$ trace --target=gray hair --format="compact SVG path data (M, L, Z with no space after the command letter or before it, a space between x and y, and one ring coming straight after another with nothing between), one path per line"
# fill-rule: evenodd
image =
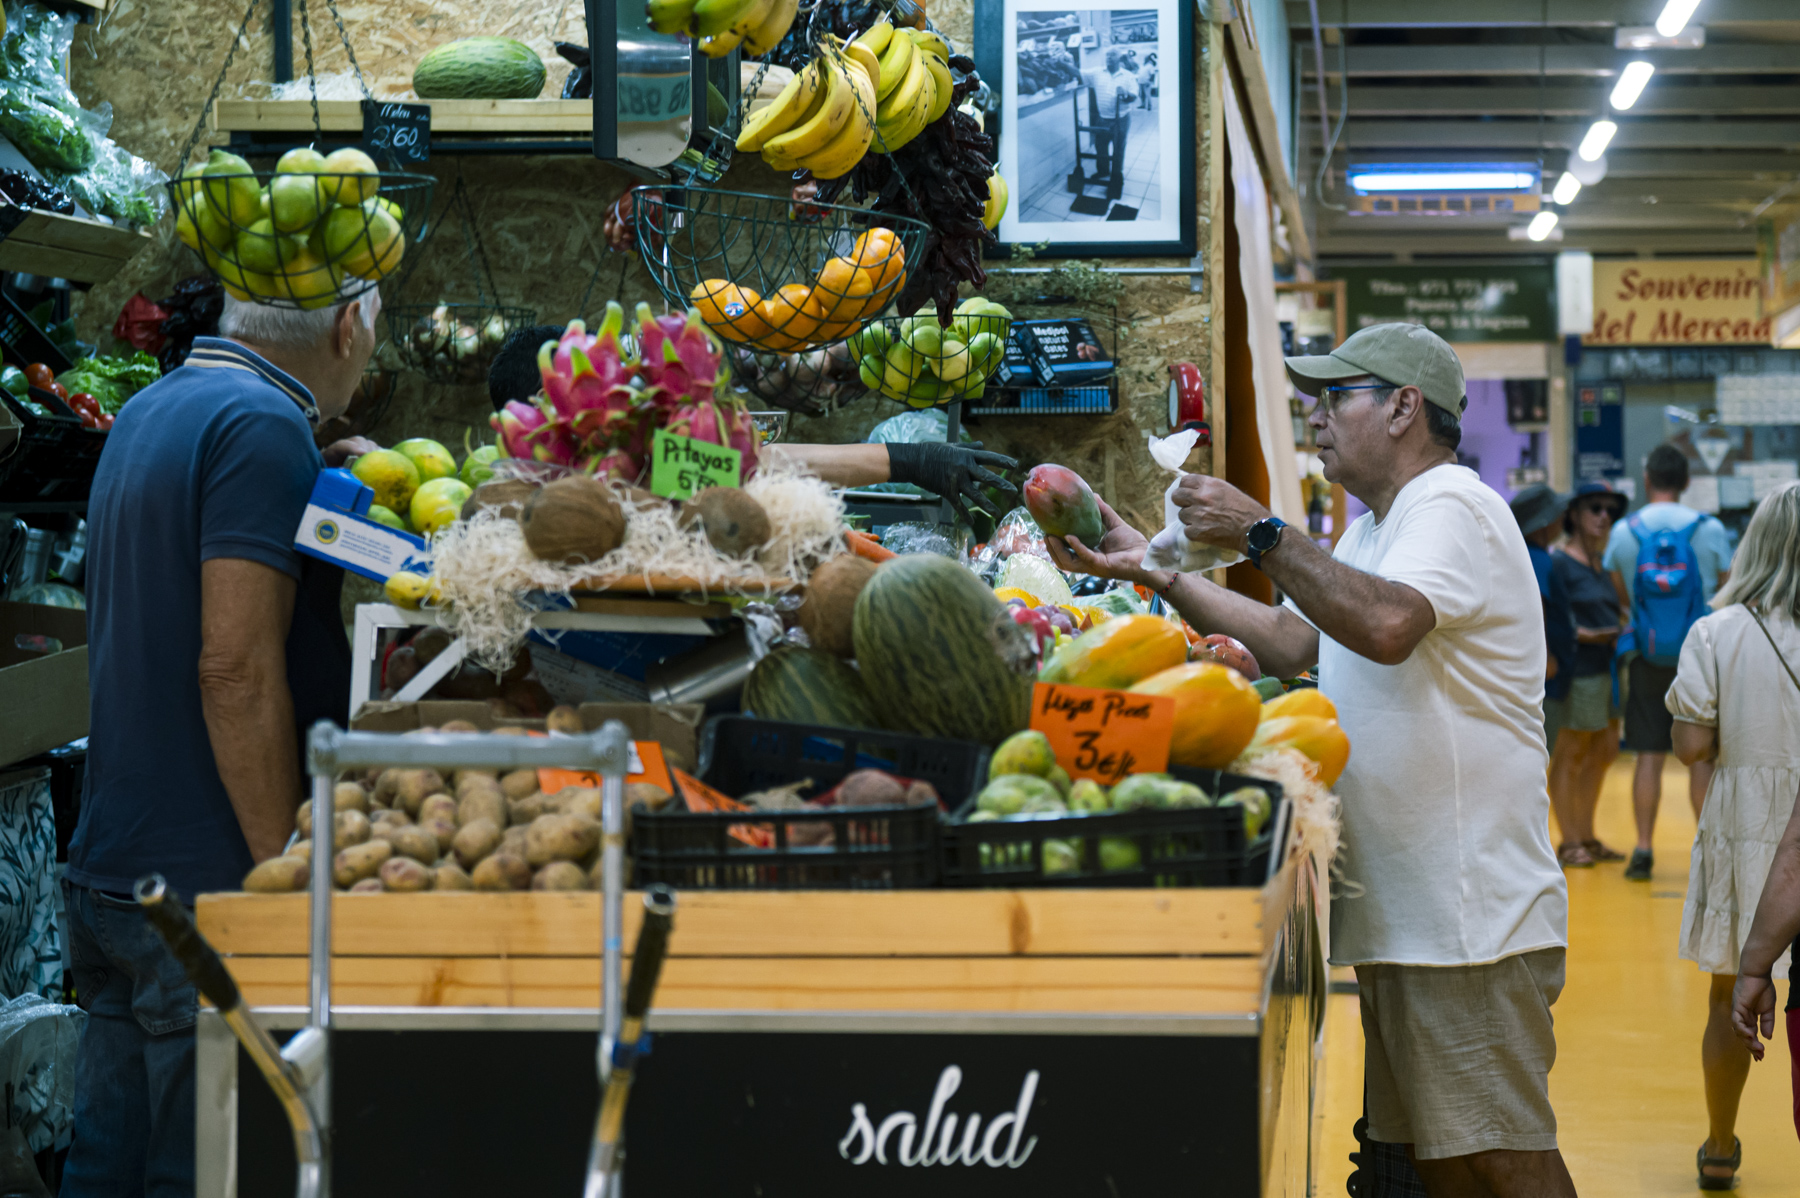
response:
M1800 481L1790 481L1765 496L1755 510L1739 545L1728 581L1721 588L1710 604L1716 611L1738 603L1765 615L1780 615L1800 624Z
M241 300L226 294L218 328L222 336L268 347L293 351L310 350L324 345L350 300L328 307L306 310ZM379 289L372 286L352 298L360 304L359 313L365 326L372 331L381 305Z

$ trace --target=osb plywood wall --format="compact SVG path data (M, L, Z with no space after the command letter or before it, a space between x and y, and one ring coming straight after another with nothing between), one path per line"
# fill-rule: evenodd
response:
M460 170L471 192L479 229L503 301L532 307L546 323L569 320L599 266L588 314L615 297L629 308L654 294L641 264L605 250L600 226L605 208L634 180L585 156L436 158L430 166L445 197ZM1212 377L1211 270L1199 294L1189 291L1187 276L1130 279L1119 309L1122 410L1113 416L1028 420L989 419L974 431L989 445L1031 464L1054 460L1079 471L1130 520L1148 530L1161 522L1160 495L1168 481L1146 455L1145 436L1167 432L1167 363L1194 360ZM114 136L122 145L172 171L245 11L241 0L115 0L102 23L84 29L71 60L74 85L86 103L112 102L115 113ZM555 40L585 41L581 0L343 0L339 5L365 75L378 96L405 93L414 62L432 46L467 35L502 33L532 44L552 70L544 95L558 95L565 67L550 48ZM426 435L460 447L466 428L485 433L490 404L481 386L439 386L405 374L387 416L371 433L383 441ZM118 277L77 299L83 337L103 341L120 307L135 291L158 297L199 266L176 242L166 220L156 238ZM474 275L458 229L448 225L428 242L403 290L383 289L387 305L473 298ZM829 418L793 420L790 440L857 441L878 421L902 409L870 396ZM242 41L222 95L257 96L272 78L272 40L265 8ZM1207 179L1212 153L1205 81L1213 67L1203 31L1197 31L1194 87L1202 247L1208 243ZM313 0L312 39L321 75L348 67L325 3ZM971 0L948 0L929 8L936 24L963 46L971 35ZM753 156L735 166L725 186L773 192L781 183ZM304 69L298 20L293 33L297 71ZM1140 265L1186 265L1174 259L1138 261Z

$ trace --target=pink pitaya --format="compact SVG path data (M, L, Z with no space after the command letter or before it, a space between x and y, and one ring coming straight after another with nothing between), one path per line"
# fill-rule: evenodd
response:
M567 421L544 411L540 406L510 400L501 411L490 418L491 425L499 436L508 457L567 465L575 460L577 446Z
M654 315L646 302L638 304L636 311L640 374L659 403L667 402L666 397L674 397L674 403L711 399L722 390L729 375L720 367L725 349L694 309L682 315Z
M589 337L581 321L572 321L560 342L547 342L540 348L539 363L545 394L553 411L568 424L575 439L589 451L605 451L618 436L620 423L628 418L635 399L629 383L634 363L620 357L618 335L623 323L623 308L611 302L599 334Z
M759 440L751 414L746 406L737 402L727 402L723 408L725 436L724 443L741 454L742 477L746 482L754 475L758 456Z
M635 455L622 448L615 448L604 453L592 456L578 465L583 472L603 479L614 479L635 486L640 480L645 470L645 463L641 455Z

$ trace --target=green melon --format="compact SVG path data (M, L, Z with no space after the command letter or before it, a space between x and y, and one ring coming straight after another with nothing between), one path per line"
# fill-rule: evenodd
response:
M1027 726L1037 663L1031 637L973 573L954 562L931 554L901 555L881 565L856 599L852 637L862 678L884 727L932 736L994 744Z
M878 728L870 697L856 669L837 657L821 650L784 644L775 648L754 667L742 690L742 708L757 717L794 723L856 728Z
M422 99L536 99L544 86L547 70L538 55L523 43L505 37L476 37L446 43L429 52L414 68L413 90Z

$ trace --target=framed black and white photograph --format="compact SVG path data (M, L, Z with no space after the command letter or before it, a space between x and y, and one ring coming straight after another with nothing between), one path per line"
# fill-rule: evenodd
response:
M997 231L1002 243L1036 246L1043 256L1142 256L1196 252L1191 12L1173 0L1098 0L1076 9L1047 0L977 0L975 34L977 67L998 98L1000 111L987 127L997 140L998 168L1009 188L1009 205Z

